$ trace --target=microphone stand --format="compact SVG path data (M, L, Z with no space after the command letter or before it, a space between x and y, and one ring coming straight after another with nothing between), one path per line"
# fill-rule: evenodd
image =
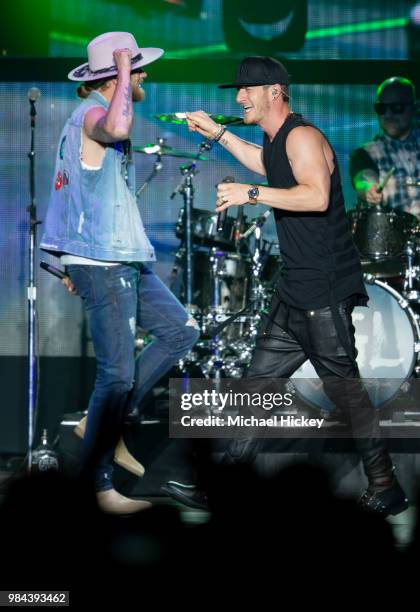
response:
M185 252L184 287L185 287L184 296L185 305L189 313L193 314L194 309L193 302L194 287L193 286L193 248L192 219L194 204L194 192L193 177L198 173L196 161L189 164L181 165L180 170L183 177L179 185L175 188L170 197L173 199L178 192L183 196L184 200L183 231L183 240ZM213 143L206 138L200 145L196 157L197 162L202 153L211 149Z
M161 159L161 154L158 153L151 172L140 187L136 190L135 197L138 198L149 184L152 180L161 170L163 166Z
M30 204L27 208L29 215L29 248L28 253L29 275L27 291L28 307L28 368L29 372L28 385L28 470L30 471L32 463L32 453L34 434L34 421L37 404L38 394L38 380L36 346L37 346L37 313L36 302L37 296L35 259L36 257L36 241L37 225L41 223L37 218L36 213L35 184L35 143L36 109L34 100L30 100L30 116L31 138L30 150L28 154L29 162Z
M265 292L261 280L261 276L264 259L264 255L268 256L272 247L272 243L266 253L264 242L262 238L262 228L266 221L269 215L265 214L254 220L250 227L244 234L240 234L237 243L237 250L239 253L241 241L247 238L254 232L256 237L255 244L254 253L251 259L252 267L250 298L247 304L239 311L233 314L213 329L211 336L214 339L227 327L233 323L239 317L248 312L255 314L261 312L264 308L264 301L266 298ZM238 224L240 216L238 214Z
M138 198L149 184L156 175L161 171L163 166L162 159L161 147L166 143L166 139L162 138L158 138L157 144L159 148L156 153L156 159L154 163L153 168L151 172L145 180L143 184L136 190L135 197Z
M193 178L196 172L196 163L181 165L181 172L184 176L179 192L183 195L184 201L184 234L185 256L184 284L185 288L185 300L187 309L191 308L193 304L193 249L192 226L192 214L194 198L194 191Z

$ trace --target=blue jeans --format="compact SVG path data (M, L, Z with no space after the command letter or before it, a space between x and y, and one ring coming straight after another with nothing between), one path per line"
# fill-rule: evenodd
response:
M199 337L198 327L189 317L187 312L160 279L142 264L107 266L68 265L69 275L84 303L89 320L97 366L95 386L89 402L87 424L82 447L81 468L83 472L94 470L97 491L112 489L112 459L121 431L124 414L129 402L139 402L161 377L189 351ZM136 324L152 334L154 338L135 360L135 348L134 344Z

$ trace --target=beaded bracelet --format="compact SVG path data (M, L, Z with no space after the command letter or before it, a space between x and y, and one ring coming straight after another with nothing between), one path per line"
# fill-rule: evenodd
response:
M215 142L219 142L220 139L223 135L226 130L226 126L221 124L218 129L218 130L215 134L212 140Z

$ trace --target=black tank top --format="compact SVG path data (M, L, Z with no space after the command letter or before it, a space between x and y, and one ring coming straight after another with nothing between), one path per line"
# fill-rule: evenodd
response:
M293 212L274 208L274 212L281 254L284 264L278 287L282 299L291 306L303 309L321 308L341 301L351 296L357 296L355 304L366 305L368 299L364 285L360 260L351 234L348 220L346 216L337 158L331 146L334 157L334 169L332 175L328 210L324 212ZM286 152L286 139L291 130L299 126L314 126L297 113L290 113L272 141L264 134L263 159L269 186L286 189L297 185Z

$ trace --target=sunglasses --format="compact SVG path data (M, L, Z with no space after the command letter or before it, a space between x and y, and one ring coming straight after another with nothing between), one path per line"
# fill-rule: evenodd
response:
M384 115L388 108L394 114L400 114L404 113L407 108L413 105L409 103L381 103L379 102L374 104L375 112L379 115Z

